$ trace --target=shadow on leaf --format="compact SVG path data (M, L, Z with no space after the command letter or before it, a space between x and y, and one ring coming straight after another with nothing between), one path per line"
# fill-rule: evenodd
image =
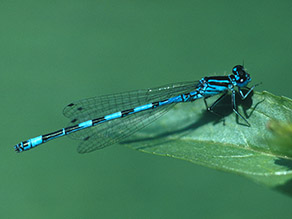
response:
M167 137L174 135L178 138L182 137L195 130L200 128L205 125L211 123L214 125L222 122L223 126L225 125L225 117L234 115L231 103L231 95L228 95L214 108L215 114L206 110L202 112L198 120L182 128L171 131L164 132L157 135L153 137L147 137L139 138L139 137L121 142L120 144L126 144L143 143L143 146L137 147L133 147L138 150L143 150L143 149L157 146L163 143L164 144L171 141ZM243 101L238 94L236 97L237 105L242 107L243 113L248 119L252 114L256 106L263 101L258 102L248 115L247 110L249 110L253 104L252 100L253 92ZM246 125L238 122L238 117L236 114L236 124L245 126ZM153 143L155 139L156 143ZM219 114L223 116L219 116ZM157 140L159 141L157 144ZM195 104L197 103L192 103Z
M274 187L274 189L279 191L285 194L290 196L291 198L292 196L292 179L288 181L284 184L279 186Z
M292 160L281 158L278 159L274 161L276 162L273 162L277 165L278 165L288 168L288 170L292 170Z

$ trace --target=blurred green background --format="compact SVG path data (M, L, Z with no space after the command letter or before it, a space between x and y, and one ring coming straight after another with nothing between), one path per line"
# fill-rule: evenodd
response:
M242 177L202 167L180 160L146 154L118 145L84 155L76 153L77 142L67 138L57 140L25 153L17 154L13 151L13 145L23 140L63 128L68 122L62 115L63 107L73 101L88 97L143 88L154 87L173 82L197 80L204 76L228 74L234 65L244 63L254 82L263 82L258 91L267 90L277 95L292 97L291 83L292 37L292 1L197 1L182 0L178 1L122 1L102 0L45 1L41 0L21 1L10 1L0 0L0 81L1 109L1 152L0 210L1 218L276 218L292 218L292 198L258 185Z

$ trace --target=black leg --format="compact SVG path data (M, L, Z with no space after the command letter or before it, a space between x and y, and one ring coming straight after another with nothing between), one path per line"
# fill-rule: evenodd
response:
M247 126L250 126L249 122L238 112L236 102L235 96L236 92L235 90L232 90L232 94L231 98L233 111L246 122ZM246 97L248 95L245 95L245 99ZM250 93L249 91L248 94Z
M262 83L259 83L250 88L248 92L244 95L241 89L238 87L238 90L242 100L246 99L256 86L260 85Z
M209 107L206 100L206 99L210 97L208 97L204 98L204 102L207 110L208 111L218 116L223 117L224 117L223 115L213 111L213 109L227 94L227 92L223 93L210 107Z
M204 98L204 102L207 110L211 112L213 112L213 108L227 95L227 92L223 93L209 108L206 100L208 97L206 98Z

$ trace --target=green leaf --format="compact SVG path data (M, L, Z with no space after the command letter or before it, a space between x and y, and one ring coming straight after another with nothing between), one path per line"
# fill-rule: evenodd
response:
M274 120L271 120L267 125L268 129L273 133L274 137L271 141L275 147L276 151L277 150L285 156L292 157L292 123L282 122Z
M248 120L252 127L245 126L247 125L233 113L230 103L230 96L225 98L214 110L218 113L224 116L223 118L206 111L203 101L199 100L194 102L177 104L173 109L154 123L139 132L124 144L139 151L186 160L198 164L208 167L238 174L245 176L257 182L280 190L292 195L292 154L291 129L287 129L285 125L277 121L288 123L292 123L292 103L291 99L284 97L279 97L265 91L261 93L255 92L252 97L242 101L237 97L238 109ZM208 104L213 102L216 97L208 99ZM278 129L280 125L283 129ZM274 139L277 134L277 140Z

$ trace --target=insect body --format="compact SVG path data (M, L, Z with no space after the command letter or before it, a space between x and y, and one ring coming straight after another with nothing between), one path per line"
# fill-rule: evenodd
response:
M70 126L51 133L43 135L21 142L13 147L18 152L25 151L56 138L71 134L70 135L74 138L78 139L82 141L78 148L78 153L85 153L100 149L120 141L152 122L166 112L177 103L194 101L203 98L206 104L207 110L212 111L215 106L230 92L233 111L250 126L247 120L237 111L235 97L236 92L235 88L237 88L239 94L243 100L251 93L255 86L250 89L245 95L240 88L246 87L251 80L250 76L240 64L231 69L233 74L226 76L203 77L200 81L177 83L150 89L122 93L90 98L74 102L66 106L63 113L67 117L71 119ZM207 104L206 99L212 96L222 94L210 107Z

